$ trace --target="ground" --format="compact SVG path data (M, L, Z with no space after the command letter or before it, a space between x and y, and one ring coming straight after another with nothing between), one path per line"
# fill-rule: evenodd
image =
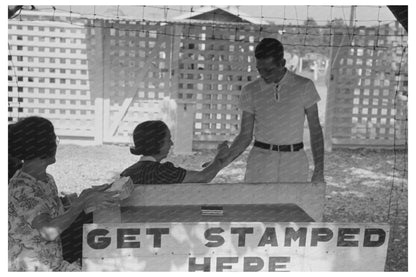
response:
M407 222L408 212L407 152L396 150L358 150L336 150L326 153L325 163L327 187L323 222L376 223L389 223L391 227L391 232L385 271L408 271L408 226ZM57 163L49 167L48 171L54 176L60 192L75 192L79 193L82 189L108 182L117 175L125 168L137 160L137 156L131 155L127 146L106 145L102 146L90 146L60 145L57 154ZM247 151L232 164L221 171L213 181L217 183L233 183L242 182L244 175ZM200 170L202 164L212 158L214 153L210 151L198 152L191 155L170 155L167 159L176 165L189 169ZM310 150L306 148L310 162L312 160Z

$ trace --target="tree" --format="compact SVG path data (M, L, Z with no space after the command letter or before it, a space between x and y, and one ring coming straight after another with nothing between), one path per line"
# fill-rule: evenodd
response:
M304 36L303 37L303 44L308 47L305 48L306 52L321 52L319 48L321 48L319 46L323 45L321 30L322 29L312 17L308 17L304 22L303 31Z
M304 25L307 26L318 26L317 22L311 17L309 17L304 21Z
M328 22L327 20L323 33L323 43L326 45L330 45L332 36L337 33L341 33L346 31L347 29L348 31L348 26L342 18L336 18Z
M25 9L23 5L9 5L8 8L8 19L11 19L15 17L19 14L20 14L21 10ZM30 8L30 10L34 10L36 9L35 6L31 5Z
M8 19L10 19L15 16L17 12L21 10L23 7L23 5L14 5L12 6L8 6Z
M328 21L326 25L327 28L332 28L332 29L341 31L342 30L348 28L348 26L342 18L336 18L331 21Z

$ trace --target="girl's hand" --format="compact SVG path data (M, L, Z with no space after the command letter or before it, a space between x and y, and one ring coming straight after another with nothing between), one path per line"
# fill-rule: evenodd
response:
M99 191L104 191L111 187L113 185L111 184L104 184L102 185L96 186L92 186L92 189Z

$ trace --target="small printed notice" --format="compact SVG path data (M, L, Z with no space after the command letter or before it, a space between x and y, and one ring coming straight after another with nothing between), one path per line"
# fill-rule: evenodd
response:
M328 223L291 223L229 222L201 222L187 223L136 223L114 224L84 224L83 247L83 271L159 271L224 272L228 271L249 272L263 271L267 272L308 271L383 271L385 266L390 226L386 224Z

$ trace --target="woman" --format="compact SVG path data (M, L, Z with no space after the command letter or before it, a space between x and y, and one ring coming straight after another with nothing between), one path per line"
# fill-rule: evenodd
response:
M11 156L9 152L8 157L8 182L17 170L21 168L22 164L22 162L18 159L14 157ZM11 129L14 125L15 124L10 124L8 125L8 129L9 135Z
M164 122L158 120L156 121L147 121L140 124L135 128L133 133L134 147L130 148L130 152L134 155L142 155L139 161L123 171L120 176L129 176L135 184L161 184L184 183L206 183L211 181L222 168L222 162L217 158L225 153L224 152L229 150L226 141L218 146L218 152L212 163L202 170L198 171L187 170L180 167L176 167L170 162L160 163L167 156L173 143L171 139L171 134L169 129Z
M56 162L55 157L57 146L57 140L52 123L48 120L40 117L28 117L14 124L9 131L9 155L23 161L21 168L14 174L9 183L9 191L8 210L9 271L77 271L81 269L79 265L69 263L63 260L60 235L76 218L83 210L91 206L108 205L116 205L114 197L115 192L103 192L109 187L105 185L95 189L84 190L65 213L63 206L58 196L58 192L53 177L46 172L47 167Z

